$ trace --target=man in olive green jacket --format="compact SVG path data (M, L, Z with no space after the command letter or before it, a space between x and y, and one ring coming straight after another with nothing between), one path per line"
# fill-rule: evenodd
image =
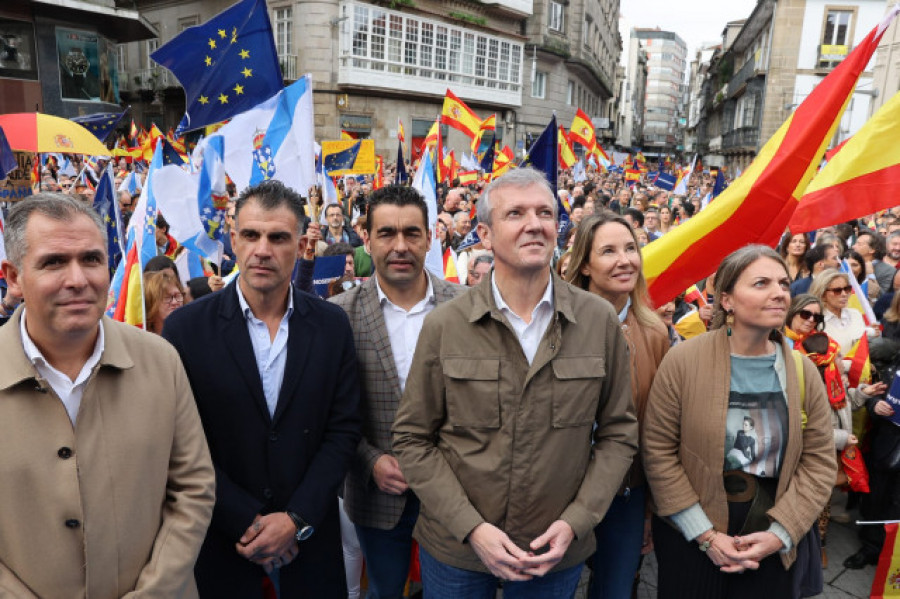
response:
M423 584L435 597L470 596L496 586L498 578L509 581L503 592L521 586L523 596L572 596L583 562L594 550L593 527L602 519L637 450L638 428L631 401L628 356L616 314L607 302L551 276L550 261L556 241L556 203L547 182L539 172L524 167L490 184L478 204L479 234L486 248L495 252L494 271L468 293L436 308L425 320L393 429L393 446L405 478L422 503L414 537L420 542Z

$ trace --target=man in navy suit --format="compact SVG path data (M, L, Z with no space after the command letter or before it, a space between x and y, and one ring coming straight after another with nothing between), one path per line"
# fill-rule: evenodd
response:
M216 507L195 571L201 597L262 598L266 575L284 598L346 596L336 494L360 439L359 392L356 355L349 322L341 309L291 287L291 271L304 243L301 233L303 214L301 197L275 180L245 189L235 203L235 225L230 235L241 275L226 288L179 309L167 319L162 333L179 351L192 386L216 471Z

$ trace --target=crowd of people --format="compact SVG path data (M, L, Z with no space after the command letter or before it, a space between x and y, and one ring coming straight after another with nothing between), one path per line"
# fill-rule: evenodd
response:
M490 182L439 186L436 221L421 194L410 186L346 177L339 182L340 202L326 205L318 188L301 195L274 180L230 193L223 260L207 276L188 280L173 261L182 250L161 214L157 220L157 253L144 272L145 333L103 317L109 284L104 225L89 207L91 192L51 170L39 194L12 207L6 220L1 340L9 360L0 370L0 564L0 595L18 597L403 597L417 578L426 598L516 597L571 597L586 578L590 598L631 598L644 555L657 553L659 598L803 597L821 591L832 491L843 484L841 451L863 448L872 491L848 496L866 520L896 519L900 513L900 435L885 395L900 361L900 218L891 211L801 236L786 234L778 248L750 245L709 266L710 276L663 306L650 304L641 250L700 213L711 199L715 176L697 171L679 195L611 172L560 173L557 190L533 168L517 168ZM317 258L345 255L345 268L322 299L314 294L313 273ZM860 550L844 563L853 569L875 562L885 537L880 527L865 527ZM851 381L852 351L863 337L870 343L875 379ZM432 243L454 257L459 285L424 267ZM138 196L123 188L118 203L126 219ZM870 300L879 324L856 309ZM115 164L117 181L123 181L131 165Z

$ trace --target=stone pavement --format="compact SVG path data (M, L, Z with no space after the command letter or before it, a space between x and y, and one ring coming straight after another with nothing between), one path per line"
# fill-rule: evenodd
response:
M822 599L864 599L869 597L876 566L867 566L861 570L851 570L843 567L843 561L858 550L859 544L856 534L856 528L852 523L844 524L832 521L829 527L827 542L829 564L824 573L825 586L822 594L815 596ZM654 599L657 595L657 576L655 555L651 554L644 562L641 572L641 582L637 595L639 599ZM847 495L843 493L835 492L832 498L832 514L844 514ZM853 510L849 515L855 520L858 516L858 510Z

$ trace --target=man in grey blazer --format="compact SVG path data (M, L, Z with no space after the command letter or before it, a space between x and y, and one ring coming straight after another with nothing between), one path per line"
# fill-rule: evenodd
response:
M391 450L391 428L408 373L419 332L426 316L437 304L451 299L466 289L429 274L424 268L425 257L432 241L425 201L417 191L409 187L390 185L375 191L369 196L366 247L373 260L376 273L363 284L330 299L347 312L354 335L362 386L363 437L345 483L345 510L355 526L366 562L370 599L401 598L409 566L413 528L418 515L419 501L409 489Z

